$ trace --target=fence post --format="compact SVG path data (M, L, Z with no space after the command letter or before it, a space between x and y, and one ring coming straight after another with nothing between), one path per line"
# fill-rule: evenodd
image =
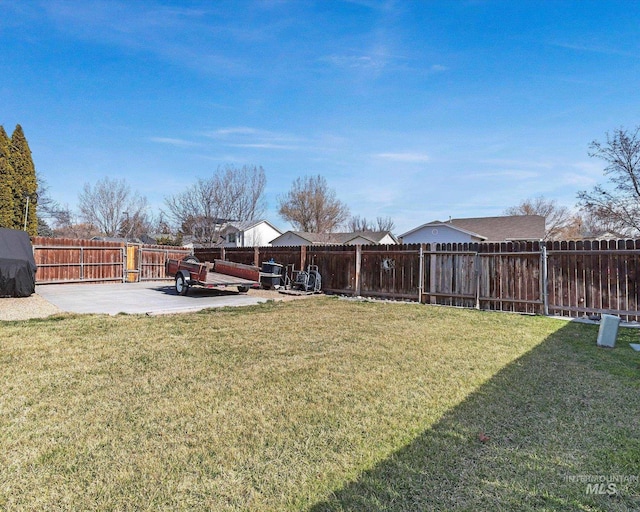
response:
M418 303L420 304L422 303L424 286L425 275L424 268L424 252L426 244L422 243L421 242L419 250L419 273L418 296Z
M546 245L543 245L541 252L541 289L543 305L543 313L545 316L549 316L548 291L548 258Z
M355 266L355 296L361 296L361 267L362 251L362 247L361 243L356 245Z
M306 246L301 244L300 249L300 269L304 271L306 264Z
M429 251L430 263L430 281L429 285L430 297L430 304L437 304L437 297L435 296L436 290L437 279L436 278L436 270L437 268L436 261L435 244L432 244L431 250Z
M474 267L475 265L475 289L476 287L475 293L476 297L475 298L475 309L480 310L480 302L481 268L480 261L481 261L479 253L476 253L475 256Z
M259 247L255 246L257 247L254 247L254 265L258 267L260 267L260 254Z

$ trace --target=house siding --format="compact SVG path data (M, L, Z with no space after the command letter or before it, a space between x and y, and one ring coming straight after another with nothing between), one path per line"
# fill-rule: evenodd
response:
M235 234L235 242L226 241L223 246L228 248L235 247L249 247L270 246L270 241L281 235L279 231L266 222L262 222L246 230L241 230L235 227L230 227L225 230L224 236L227 241L230 234Z
M371 241L361 237L358 237L348 241L346 245L366 245L371 244Z
M270 241L279 236L280 232L272 228L266 224L261 224L245 232L244 237L244 246L249 247L270 246Z
M394 245L398 243L392 236L388 235L387 235L382 239L380 240L379 244L384 245Z
M447 226L441 225L432 225L430 226L425 226L403 237L402 241L404 244L423 243L462 243L479 242L481 239Z

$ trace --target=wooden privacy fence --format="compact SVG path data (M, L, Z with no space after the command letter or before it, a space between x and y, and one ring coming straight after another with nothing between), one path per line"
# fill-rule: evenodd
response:
M32 241L35 261L37 266L36 280L37 284L80 282L132 282L165 278L164 264L167 257L182 258L192 252L188 249L177 247L155 246L94 240L60 239L41 237L34 237Z
M518 242L496 243L346 246L270 247L250 248L196 249L195 254L202 260L217 258L257 265L271 258L282 264L293 264L298 270L309 264L317 265L322 276L323 290L330 293L400 300L410 300L425 303L493 310L575 317L606 313L618 315L627 321L640 321L640 240L615 240L609 241Z
M195 249L195 256L204 261L218 258L241 263L260 265L269 259L301 270L311 264L318 265L324 292L483 309L575 317L606 313L618 315L627 321L640 321L640 240L602 241L499 243L346 246L268 247ZM164 266L166 258L182 258L192 252L187 248L37 237L32 240L37 268L37 284L91 281L137 281L165 279Z

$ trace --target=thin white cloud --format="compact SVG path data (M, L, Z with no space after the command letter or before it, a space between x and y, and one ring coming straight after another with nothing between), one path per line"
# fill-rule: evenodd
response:
M365 55L330 55L321 58L320 60L336 67L351 69L374 70L379 70L385 67L388 60L381 56Z
M401 152L393 153L378 153L372 156L375 158L390 161L398 162L413 163L424 163L430 160L430 156L424 153L412 152Z
M501 165L511 167L531 168L538 169L550 169L554 167L554 164L550 162L538 161L527 160L509 159L482 159L477 162L484 164L497 165Z
M231 143L227 146L234 147L242 148L263 149L290 150L298 150L303 149L298 146L288 145L269 143Z
M205 133L206 136L215 138L220 137L226 137L232 135L254 135L263 131L253 128L247 127L240 127L233 127L223 128L211 131Z
M289 134L245 126L221 128L203 133L205 137L217 140L229 147L272 150L283 150L294 151L303 149L308 150L313 149L313 144L304 138Z
M575 162L571 167L577 170L562 173L560 177L562 183L569 186L575 187L579 190L589 189L599 183L603 183L606 181L603 172L603 166L600 162L592 161Z
M577 173L565 173L561 175L560 180L563 185L569 185L577 188L577 190L583 190L590 189L598 183L598 180L592 178L583 174Z
M202 145L196 142L195 142L177 138L161 137L151 137L147 140L158 143L170 145L180 147L192 147L198 146Z
M501 171L492 171L472 173L467 175L468 178L477 178L481 179L488 178L506 178L522 180L528 180L538 178L540 177L540 173L534 171L518 170L505 170Z
M587 53L595 53L599 54L620 56L637 58L637 53L629 51L625 51L614 48L604 46L597 44L596 45L590 44L563 42L550 42L549 45L560 48Z
M270 142L278 141L283 142L287 141L289 142L302 140L299 137L288 134L263 129L244 126L227 127L205 132L204 131L203 135L210 138L235 141L240 142L245 142L247 138L258 139Z
M230 37L227 25L217 21L210 21L219 10L214 6L206 8L183 8L166 5L125 2L120 0L89 2L77 0L51 0L42 4L43 15L51 19L58 29L74 37L103 44L150 53L168 61L210 74L248 75L252 72L241 57L224 54L213 41L223 32Z
M583 161L577 162L572 165L581 175L587 175L592 178L596 179L604 179L604 165L599 161L594 160L588 161Z
M376 73L391 67L397 68L407 60L407 56L401 51L394 50L395 44L387 38L378 37L376 41L363 48L358 48L349 50L343 53L335 53L326 55L319 57L318 61L329 65L336 68L354 71L372 72Z

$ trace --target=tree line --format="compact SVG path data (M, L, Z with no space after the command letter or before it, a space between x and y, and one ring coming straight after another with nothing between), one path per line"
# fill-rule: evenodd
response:
M10 138L2 125L0 128L0 227L25 230L32 236L36 235L38 231L38 224L37 209L38 201L36 172L29 146L22 127L18 124Z
M86 183L78 195L78 214L60 205L48 196L46 182L37 178L29 146L21 126L17 125L10 138L0 125L0 226L26 230L32 235L90 238L97 235L112 237L139 238L148 233L159 235L162 243L181 244L184 236L190 236L194 242L209 245L218 243L221 230L227 222L257 220L264 215L266 207L265 197L266 175L262 167L253 165L237 166L220 166L208 177L198 179L185 189L165 198L164 207L156 217L150 212L146 197L131 189L124 179L104 178L93 184ZM634 130L619 128L607 134L604 142L595 140L589 144L589 156L605 161L604 174L609 181L597 185L590 191L578 191L577 210L572 210L542 196L526 199L504 210L505 215L542 215L546 221L546 239L575 239L607 235L624 238L640 236L640 126ZM317 175L308 175L294 180L289 191L277 197L277 213L297 231L328 233L341 229L353 231L393 231L395 225L391 217L379 217L374 221L351 214L347 205L339 199L324 177Z
M221 231L229 221L241 222L260 219L266 211L264 192L266 185L266 175L263 167L247 165L241 167L226 165L217 168L209 177L197 179L183 190L165 198L163 208L157 218L149 212L147 199L131 189L124 179L102 178L94 184L86 183L78 196L78 215L74 215L69 209L54 207L47 209L53 225L52 233L57 236L77 238L90 238L94 236L118 237L144 239L144 235L153 233L156 241L165 244L182 244L186 238L203 245L214 245L220 241ZM318 175L295 179L288 193L278 197L278 210L281 217L292 225L295 230L319 233L333 232L342 227L356 231L391 231L395 227L391 218L378 217L375 223L359 216L351 216L347 205L338 199L334 190L329 187L325 178Z

